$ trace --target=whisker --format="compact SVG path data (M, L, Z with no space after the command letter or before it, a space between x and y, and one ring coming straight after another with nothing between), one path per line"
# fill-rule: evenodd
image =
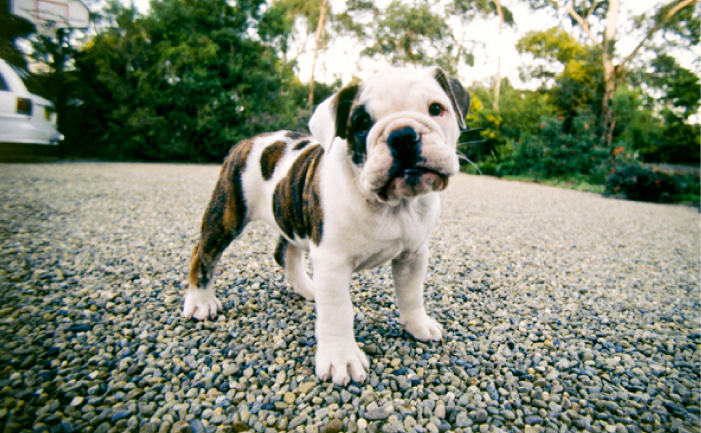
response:
M482 143L486 141L483 138L482 140L478 140L461 142L457 143L458 146L463 145L468 145Z
M460 130L461 134L475 131L481 131L487 129L483 127L476 127L478 128L462 129Z
M480 175L484 175L483 174L477 165L463 154L461 152L457 151L458 158L467 162L473 166L478 172Z

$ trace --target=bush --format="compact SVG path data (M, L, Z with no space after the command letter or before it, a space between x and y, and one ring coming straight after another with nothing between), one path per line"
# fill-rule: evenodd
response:
M563 126L565 120L561 117L556 118L550 117L543 118L540 123L540 135L526 135L515 143L513 156L514 164L513 169L519 173L527 173L537 178L546 178L574 176L595 176L603 163L609 159L609 152L601 146L599 136L593 132L593 120L588 116L583 115L573 118L571 132L565 132Z
M641 201L660 202L670 202L678 200L679 196L685 194L693 188L693 183L686 177L654 168L650 168L636 164L623 163L615 167L606 181L605 195L623 195L628 199Z

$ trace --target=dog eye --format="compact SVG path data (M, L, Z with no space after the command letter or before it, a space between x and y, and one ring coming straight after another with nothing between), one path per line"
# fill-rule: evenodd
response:
M442 115L444 111L445 111L441 105L437 103L434 103L429 106L429 113L431 116L438 117Z
M367 113L362 113L355 119L354 124L354 128L358 134L363 134L367 133L372 126L372 121L370 117Z

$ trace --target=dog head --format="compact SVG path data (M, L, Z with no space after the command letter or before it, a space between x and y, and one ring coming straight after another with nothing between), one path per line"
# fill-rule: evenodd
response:
M456 174L459 169L456 147L470 104L470 95L458 81L447 76L439 67L416 69L393 68L375 75L361 83L353 83L345 87L318 106L309 123L311 132L327 150L338 138L344 141L360 190L367 198L396 205L403 199L446 189L449 176Z

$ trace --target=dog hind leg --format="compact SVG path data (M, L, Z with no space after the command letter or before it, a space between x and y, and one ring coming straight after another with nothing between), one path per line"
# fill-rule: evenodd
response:
M223 251L229 242L222 246L222 238L216 239L219 241L214 244L207 242L207 238L203 237L192 250L191 263L189 278L189 288L186 294L183 312L183 316L187 318L195 318L199 320L203 320L207 318L215 318L217 314L222 308L220 301L216 297L215 293L210 283L214 269Z
M301 250L288 242L283 236L280 236L274 255L276 262L283 268L287 282L294 290L299 295L310 301L314 300L313 284L305 269L305 253Z
M210 284L214 269L222 253L233 240L241 233L247 222L247 210L241 183L241 176L251 145L251 141L243 141L233 147L222 168L221 174L203 217L200 239L192 252L189 279L189 287L185 297L183 312L184 317L202 320L208 318L215 318L222 306Z

